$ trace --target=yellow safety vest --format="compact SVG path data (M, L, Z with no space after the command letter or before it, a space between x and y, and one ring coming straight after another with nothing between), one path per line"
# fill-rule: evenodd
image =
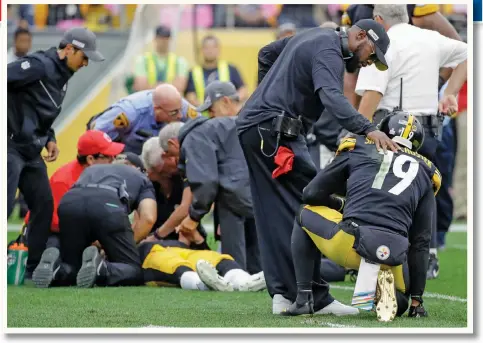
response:
M193 68L192 73L193 82L195 87L195 91L199 102L201 105L204 101L205 95L205 83L204 78L203 69L199 64ZM218 75L219 81L224 82L230 82L230 75L228 63L222 60L218 62ZM208 112L206 110L202 115L208 116Z
M147 76L149 85L153 87L158 83L157 76L158 76L156 60L156 56L154 52L149 52L145 54L145 58L147 71ZM167 67L166 78L163 82L170 83L173 81L176 76L176 68L177 56L173 53L169 53L167 59Z

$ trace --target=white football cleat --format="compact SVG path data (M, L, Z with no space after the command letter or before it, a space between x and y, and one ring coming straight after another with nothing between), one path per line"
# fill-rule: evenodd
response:
M251 292L257 292L266 289L266 284L263 271L256 274L252 275L248 281L238 286L238 291Z
M210 288L216 291L225 292L233 292L234 290L233 285L227 281L222 277L218 273L215 267L208 262L204 260L199 260L196 265L197 273L202 281L206 285Z
M343 304L336 300L334 300L334 301L325 307L314 313L316 315L320 315L333 314L337 316L340 316L355 315L359 314L359 310L356 308L349 306Z
M381 270L379 273L377 283L378 293L376 290L378 301L376 305L376 312L378 321L384 322L388 322L393 321L396 315L397 311L397 303L395 291L395 286L394 277L391 270Z
M276 294L273 296L272 303L272 313L276 315L280 315L285 309L289 308L292 303L291 301L285 298L280 294Z

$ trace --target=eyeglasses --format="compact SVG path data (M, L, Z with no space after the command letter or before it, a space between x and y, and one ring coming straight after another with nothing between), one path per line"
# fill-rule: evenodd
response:
M174 109L176 110L166 111L163 107L159 106L157 106L154 108L161 110L167 114L168 116L172 117L176 116L180 113L181 109L182 108Z
M182 109L177 109L170 111L166 111L169 116L173 117L179 114L181 110Z

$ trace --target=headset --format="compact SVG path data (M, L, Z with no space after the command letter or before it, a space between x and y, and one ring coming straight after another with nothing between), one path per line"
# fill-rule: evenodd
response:
M353 57L353 53L349 50L349 44L348 40L349 40L347 32L347 28L343 27L340 27L336 29L341 41L342 54L345 61Z

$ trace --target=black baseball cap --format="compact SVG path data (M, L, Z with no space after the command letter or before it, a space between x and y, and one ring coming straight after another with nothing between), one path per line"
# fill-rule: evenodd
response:
M217 80L210 83L206 88L205 92L206 96L203 104L197 108L197 112L201 112L205 111L211 107L213 103L222 98L226 96L238 101L239 100L239 96L235 86L230 82L222 82Z
M157 27L155 33L156 37L160 37L169 38L171 37L171 30L167 27L162 25Z
M390 39L387 33L382 25L371 19L363 19L358 21L353 25L365 31L366 31L367 36L374 44L376 52L377 58L375 65L378 70L384 71L388 69L388 65L385 56L389 47L390 43Z
M104 56L97 50L96 45L96 35L91 31L86 28L79 28L81 27L71 29L65 32L61 42L65 44L72 44L76 48L84 52L85 55L92 61L96 62L100 62L105 60Z

